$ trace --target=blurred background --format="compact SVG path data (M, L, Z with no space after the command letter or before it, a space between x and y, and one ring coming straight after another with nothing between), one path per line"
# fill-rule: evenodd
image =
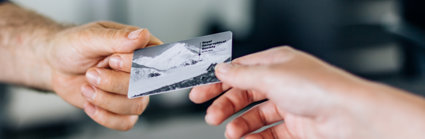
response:
M155 35L165 42L172 42L223 31L231 30L234 34L233 54L235 58L280 45L289 45L307 52L359 76L407 90L420 95L425 95L424 73L425 69L425 9L425 1L421 0L230 0L89 0L39 0L35 1L17 0L11 0L22 6L33 10L62 23L84 24L90 22L101 20L108 20L147 28ZM82 111L66 103L57 96L51 93L36 92L22 87L1 85L0 90L0 138L118 138L122 139L131 138L200 138L209 139L224 138L225 125L217 127L208 126L203 120L206 108L210 102L200 105L195 105L188 100L188 90L172 93L152 96L150 104L134 129L127 132L120 132L107 129L90 120Z

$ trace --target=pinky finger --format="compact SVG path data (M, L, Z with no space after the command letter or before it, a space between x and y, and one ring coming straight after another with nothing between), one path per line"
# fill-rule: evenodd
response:
M283 139L289 138L293 138L295 137L291 135L287 129L286 125L283 123L282 123L275 126L269 128L261 132L252 134L246 136L245 139L276 139L285 138Z
M99 107L94 106L93 104L87 103L84 106L84 110L88 116L99 124L108 128L124 131L130 130L136 123L138 119L138 115L119 115L105 110Z

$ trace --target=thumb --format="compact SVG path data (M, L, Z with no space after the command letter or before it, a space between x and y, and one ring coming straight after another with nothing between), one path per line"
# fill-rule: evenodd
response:
M123 29L119 30L115 29L104 29L106 30L99 32L103 34L95 36L97 40L93 40L96 42L97 51L101 52L103 56L104 55L109 55L113 53L124 53L133 52L134 50L146 47L149 42L151 37L150 32L146 29L137 29L131 30Z
M268 87L267 79L268 73L265 66L255 65L251 66L245 65L239 65L227 63L221 63L223 64L218 64L215 69L215 73L218 78L219 79L224 83L237 88L247 90L255 90L265 92Z

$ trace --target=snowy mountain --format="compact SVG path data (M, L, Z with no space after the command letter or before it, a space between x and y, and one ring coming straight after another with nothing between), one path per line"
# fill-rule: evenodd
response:
M136 81L141 79L144 78L144 79L149 78L160 76L165 74L165 72L163 71L158 70L154 68L144 67L145 66L141 67L140 65L133 63L133 68L131 72L133 72L130 74L135 75L130 79Z
M176 68L195 64L201 61L198 52L194 49L184 43L176 43L176 44L159 55L158 55L154 57L142 57L135 60L134 63L148 67L154 68L158 70L162 70L164 71Z

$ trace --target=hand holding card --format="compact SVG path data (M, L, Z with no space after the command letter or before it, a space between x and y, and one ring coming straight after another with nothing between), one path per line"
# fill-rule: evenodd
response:
M54 35L46 46L45 53L47 63L49 63L51 71L51 86L58 96L62 97L67 102L77 107L84 109L88 116L98 123L106 127L118 130L128 130L133 127L141 113L148 103L149 98L142 98L129 100L127 97L128 83L130 76L130 69L126 70L125 68L108 65L108 58L112 55L122 55L126 53L131 55L134 50L157 44L163 44L146 30L136 27L109 22L97 22L85 25L67 28ZM122 57L123 64L131 63L131 59L126 59Z
M214 73L214 68L216 64L231 61L232 47L232 32L224 32L216 34L200 37L189 40L181 41L173 43L165 44L153 47L136 50L134 54L131 72L130 83L128 97L131 98L162 93L167 92L174 91L199 85L219 82Z

